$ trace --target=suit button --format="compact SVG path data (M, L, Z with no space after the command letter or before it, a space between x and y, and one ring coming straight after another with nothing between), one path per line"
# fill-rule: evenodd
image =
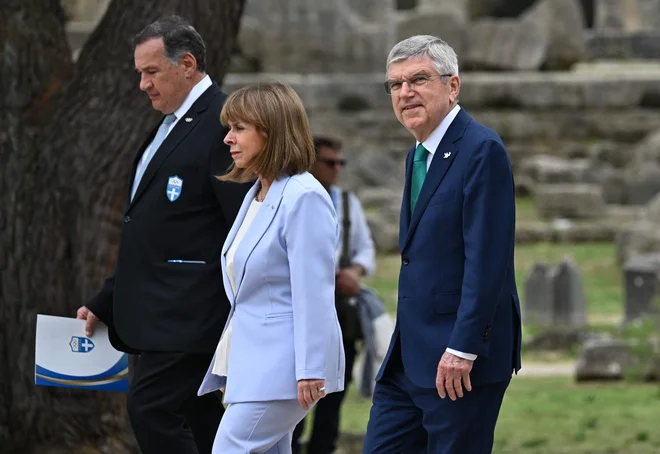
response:
M410 262L408 258L404 258L403 261L403 265L406 266L410 263Z
M128 223L132 221L131 220L130 216L125 216L124 221L124 223Z

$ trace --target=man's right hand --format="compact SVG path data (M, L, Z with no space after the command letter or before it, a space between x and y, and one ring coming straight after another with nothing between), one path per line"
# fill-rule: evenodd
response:
M85 327L86 336L92 336L94 332L96 323L99 319L87 307L83 306L78 309L77 314L77 319L86 320L86 329Z

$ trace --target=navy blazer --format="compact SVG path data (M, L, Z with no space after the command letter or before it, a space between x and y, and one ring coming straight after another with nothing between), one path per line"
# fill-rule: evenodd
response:
M401 264L396 328L386 357L377 378L381 378L395 343L399 340L405 374L416 386L434 388L438 364L446 348L478 355L470 376L473 385L509 380L513 372L520 370L521 317L514 273L515 209L514 183L510 161L500 137L493 131L476 122L461 108L436 150L418 199L414 212L410 214L410 183L414 148L409 151L406 161L406 179L400 221L400 240Z
M232 161L228 146L222 142L228 130L219 123L219 115L227 96L214 84L199 97L168 135L149 163L132 201L129 196L138 162L157 132L156 126L135 157L129 182L122 230L115 270L106 280L101 291L85 305L109 327L110 340L116 349L131 353L146 351L164 351L209 354L214 351L230 310L221 278L221 249L250 185L219 181L215 176L225 174ZM171 202L167 195L169 180L176 176L182 184L179 197ZM174 263L169 260L193 260L203 263Z

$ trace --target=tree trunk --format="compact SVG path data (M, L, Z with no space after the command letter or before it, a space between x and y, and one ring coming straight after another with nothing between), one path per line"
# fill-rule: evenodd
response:
M120 233L121 211L128 189L129 167L142 141L161 118L138 88L139 79L134 70L131 38L143 27L163 14L176 13L188 18L206 40L208 72L219 85L226 72L245 0L114 0L73 66L65 35L60 6L58 0L0 0L0 429L0 454L11 453L48 452L58 447L68 454L80 452L128 452L130 443L125 441L124 395L34 386L34 344L36 313L75 317L75 310L99 289L104 277L113 266Z

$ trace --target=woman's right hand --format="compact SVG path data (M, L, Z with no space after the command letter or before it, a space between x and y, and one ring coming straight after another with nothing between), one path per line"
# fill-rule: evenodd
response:
M325 381L321 379L304 379L299 381L298 382L298 400L302 408L307 411L314 403L325 396Z

